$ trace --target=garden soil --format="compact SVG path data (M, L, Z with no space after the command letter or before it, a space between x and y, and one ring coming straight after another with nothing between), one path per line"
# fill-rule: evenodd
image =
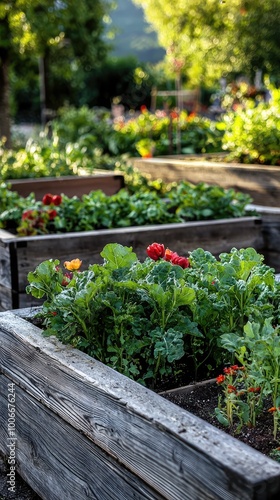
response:
M221 425L218 421L215 415L219 393L221 394L221 388L214 383L212 384L197 384L190 392L186 393L182 392L178 393L173 392L161 394L165 398L215 426L221 430L233 436L259 451L269 457L271 452L279 446L280 442L274 440L272 435L273 425L271 414L267 411L270 406L269 401L258 419L256 427L252 428L246 426L238 433ZM23 480L18 474L16 477L16 493L9 492L7 481L7 466L0 454L0 500L40 500L40 498Z
M15 492L10 492L8 489L9 486L7 482L7 477L8 469L6 464L2 456L0 454L0 500L42 500L23 480L17 473L16 476L16 481Z
M221 395L221 388L215 382L211 384L198 384L194 386L193 390L187 393L182 392L178 393L169 393L162 395L168 400L187 410L223 431L229 434L248 445L254 448L269 457L272 451L280 447L280 440L273 440L273 419L272 414L267 411L271 406L271 401L265 402L262 412L257 418L256 426L251 428L245 425L238 433L237 426L232 429L226 427L219 423L215 414L215 408L217 407L219 394ZM278 453L279 457L280 460L280 453ZM280 434L278 430L278 435Z

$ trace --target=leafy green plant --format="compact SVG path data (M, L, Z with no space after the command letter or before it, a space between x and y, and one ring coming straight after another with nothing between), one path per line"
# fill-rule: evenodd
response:
M262 257L252 249L233 250L218 260L210 253L201 249L190 252L188 257L182 256L155 242L147 248L148 257L141 263L131 249L115 243L106 245L101 254L104 264L92 264L85 272L77 268L82 264L78 259L63 264L67 270L65 275L58 260L43 261L28 277L27 292L40 299L46 298L41 312L46 330L45 335L55 335L65 343L69 343L93 356L124 374L152 387L156 386L163 378L176 378L184 366L190 368L193 374L198 373L198 368L203 366L205 375L205 357L207 357L207 369L212 370L231 361L232 353L221 344L224 333L232 332L237 337L242 337L244 327L249 321L256 322L265 327L267 318L273 317L275 322L279 322L279 311L274 306L273 299L279 292L280 284L276 282L273 270L262 263ZM246 297L240 319L238 312L244 293Z
M139 115L132 116L127 120L123 119L119 120L114 123L116 150L118 154L129 152L135 155L142 153L139 150L139 142L147 139L155 143L154 151L153 152L154 156L170 154L170 136L172 140L173 149L177 149L178 133L178 128L180 131L180 138L181 150L183 154L195 153L214 152L221 151L222 141L222 137L224 133L224 126L222 122L214 122L207 118L193 114L188 114L185 110L179 113L173 112L169 114L161 110L151 113L144 105Z
M261 388L260 386L252 385L252 382L248 376L244 366L232 365L223 369L223 374L217 377L217 383L223 387L223 398L219 396L218 406L215 410L215 413L220 423L231 428L235 425L236 432L239 432L244 425L251 426L255 426L257 417L260 413L262 409L262 399ZM236 425L236 419L238 423Z
M31 194L26 198L20 196L17 192L10 189L11 185L3 182L0 185L0 228L9 227L10 230L15 230L20 220L25 209L28 205L32 206L36 204L35 198L33 194Z
M125 164L126 160L116 156L114 157L105 154L99 143L94 142L93 136L82 136L75 142L67 142L66 144L54 133L51 139L41 133L41 137L29 139L24 146L18 149L6 149L0 145L0 175L2 180L26 178L55 177L71 175L78 175L86 172L92 173L99 169L113 170L118 168L119 164Z
M223 117L226 126L225 133L223 137L223 149L229 152L229 160L235 160L244 163L279 165L280 161L280 139L278 131L280 124L280 90L269 86L272 97L268 103L260 102L256 105L254 101L248 101Z
M193 299L195 294L191 288L184 286L183 269L165 261L157 265L148 258L142 265L131 250L115 243L106 246L101 254L105 261L103 266L97 264L90 266L88 270L72 276L66 288L63 284L64 278L57 261L45 261L28 277L30 284L27 291L37 297L48 296L44 306L47 327L46 334L55 334L65 342L69 342L129 376L133 376L139 380L156 379L159 372L162 377L169 373L173 362L183 356L184 335L200 335L192 323L181 317L180 309L187 306Z

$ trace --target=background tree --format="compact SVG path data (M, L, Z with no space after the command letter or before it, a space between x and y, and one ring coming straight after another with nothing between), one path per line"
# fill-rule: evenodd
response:
M187 75L190 83L194 84L217 81L222 75L230 75L242 73L252 79L257 69L265 73L280 74L280 32L279 28L280 16L280 0L187 0L176 0L176 9L170 0L133 0L135 4L142 6L147 19L157 32L159 43L165 48L169 64L176 73L178 63Z
M10 142L10 71L14 61L19 59L22 54L31 54L31 58L37 57L41 63L41 98L43 102L43 110L48 104L48 87L46 66L51 58L58 60L63 54L63 60L68 59L68 66L82 67L89 70L105 58L109 47L103 35L105 27L104 21L113 4L108 0L59 0L18 0L0 1L0 137L6 136L8 146Z

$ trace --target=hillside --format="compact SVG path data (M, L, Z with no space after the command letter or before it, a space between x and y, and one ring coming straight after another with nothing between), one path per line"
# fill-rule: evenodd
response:
M115 56L121 57L133 55L141 61L155 63L161 60L164 56L164 50L158 46L156 33L152 31L149 25L145 20L142 8L137 7L131 0L117 0L118 5L117 9L111 12L112 24L119 32L116 36L114 43L115 48L112 53Z

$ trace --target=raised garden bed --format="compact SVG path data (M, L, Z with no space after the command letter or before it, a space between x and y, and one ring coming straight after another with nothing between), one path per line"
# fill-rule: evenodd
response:
M217 256L221 253L229 251L234 247L238 248L253 247L257 250L263 250L262 222L260 218L251 216L238 218L174 224L132 227L109 230L100 230L85 232L38 236L18 237L7 231L0 230L0 311L38 305L35 299L25 293L28 272L33 270L42 260L51 258L58 259L62 262L76 258L82 259L84 266L101 261L100 253L106 244L115 242L126 246L133 247L141 260L146 257L146 247L154 241L158 241L170 248L174 247L179 254L184 255L198 247L202 247Z
M224 188L233 188L241 192L247 193L252 197L255 204L270 206L275 207L280 206L280 167L238 164L239 163L227 163L223 162L223 154L216 162L211 154L205 157L201 155L195 156L182 156L172 156L158 157L146 159L136 158L132 160L134 166L143 174L149 175L151 179L156 179L160 178L166 182L170 182L184 180L196 184L200 182L204 182L212 185L218 185Z
M248 205L248 210L256 210L260 216L262 221L262 230L263 246L260 250L264 256L267 263L276 270L277 273L280 273L280 256L279 252L280 244L280 208L275 207L271 207L258 205Z
M124 187L124 175L112 172L98 172L97 174L86 176L70 176L54 177L30 179L19 179L6 181L11 185L11 190L16 191L22 196L26 197L32 192L34 193L37 200L41 200L46 193L51 193L58 194L62 193L70 197L76 196L79 197L94 190L101 190L109 196L114 194Z
M209 499L276 500L280 493L280 465L246 445L133 381L71 347L62 345L55 337L44 338L40 329L22 318L27 311L12 312L8 311L0 314L0 371L0 450L8 457L8 393L12 383L15 396L16 466L20 474L43 499L94 498L98 500L133 498L180 500Z

